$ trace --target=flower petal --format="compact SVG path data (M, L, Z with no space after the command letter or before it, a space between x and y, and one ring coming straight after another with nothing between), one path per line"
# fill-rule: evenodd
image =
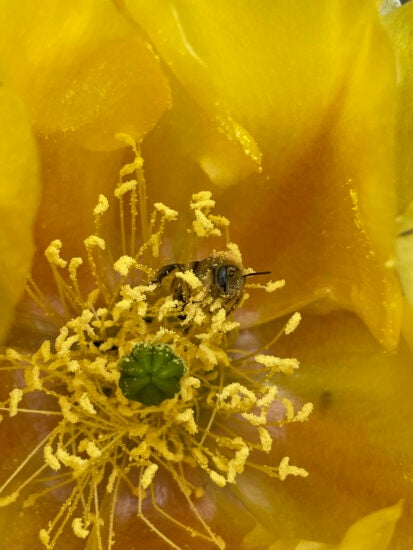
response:
M360 315L384 347L392 349L396 345L400 328L401 305L398 284L390 265L393 257L394 218L395 210L392 133L395 107L395 73L393 53L377 14L375 2L360 2L350 6L346 1L277 3L260 2L253 11L246 3L199 2L188 4L159 1L151 3L129 0L126 4L173 72L181 88L176 95L185 103L185 94L191 97L188 118L182 118L179 128L170 120L148 140L144 151L152 188L162 181L162 190L178 209L185 188L189 193L205 184L206 176L218 185L219 203L233 223L231 235L243 251L247 261L258 269L271 269L276 277L285 278L288 284L277 300L263 300L250 322L263 321L323 298L325 308L347 308ZM235 187L226 185L237 180L226 176L222 156L212 152L208 135L199 121L206 119L218 133L224 119L234 123L246 157L257 146L262 156L262 174L252 173L231 156L227 168L242 178ZM195 131L192 139L176 140L184 124ZM205 157L193 143L200 134L205 137ZM227 141L236 140L224 124ZM194 117L194 105L198 106L198 117ZM158 163L161 150L163 163Z
M397 354L384 353L357 318L349 313L336 312L325 316L304 316L301 326L291 335L283 338L277 343L277 355L298 357L302 367L291 377L277 377L274 381L282 392L295 401L297 407L310 400L314 403L314 411L306 424L291 425L277 434L277 440L271 455L271 463L277 464L282 456L290 456L290 462L306 469L310 473L306 479L287 478L284 482L269 484L265 475L245 473L233 491L260 525L277 533L278 538L295 538L339 543L350 525L364 516L405 498L405 511L397 526L395 537L401 548L408 548L413 538L413 531L410 517L413 500L412 476L413 436L411 421L413 410L410 394L413 382L412 353L403 344ZM274 325L267 327L269 340L278 328ZM257 332L265 343L265 330L263 326Z
M139 140L153 127L170 103L169 86L153 53L140 35L119 15L111 2L107 0L90 0L56 4L53 0L44 0L35 4L29 1L15 5L5 2L2 8L3 21L0 48L5 64L5 72L24 96L32 119L37 130L44 133L61 132L70 135L75 134L76 139L85 146L94 150L109 150L120 147L114 136L119 132L128 132Z
M402 512L402 503L400 502L393 506L377 511L362 518L350 527L339 546L339 550L353 550L361 547L366 550L386 550L391 541L395 529L396 523L400 517Z
M408 206L404 213L398 217L398 236L396 240L396 255L397 267L404 292L409 303L413 306L413 200Z
M397 9L390 12L383 20L392 40L396 52L398 72L398 109L396 143L397 180L398 184L398 203L399 213L404 211L413 198L413 188L412 184L413 172L413 142L411 138L413 129L413 59L412 52L413 30L413 4L409 2Z
M0 89L0 117L2 129L0 140L0 162L1 170L0 193L0 215L1 219L0 230L0 341L4 338L12 320L14 307L22 293L34 250L32 234L34 217L38 206L39 191L38 162L36 147L28 122L27 113L21 100L11 89L4 85Z
M402 506L400 502L393 506L379 510L363 517L350 526L339 545L334 545L315 541L291 539L279 539L272 530L266 529L261 525L256 525L247 535L242 542L241 550L347 550L385 550L389 547L397 522L402 514Z

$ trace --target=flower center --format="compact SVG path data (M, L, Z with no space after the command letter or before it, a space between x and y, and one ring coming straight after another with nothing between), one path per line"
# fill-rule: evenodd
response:
M213 212L215 204L209 191L194 194L190 205L194 218L189 234L187 255L174 264L159 261L167 225L177 220L178 213L161 203L156 203L148 221L143 163L136 145L128 136L120 136L134 149L134 161L122 168L114 196L118 200L122 255L112 264L107 240L102 235L102 219L109 206L109 200L101 194L94 210L96 232L85 239L86 255L65 261L61 256L62 243L55 239L45 252L53 273L61 303L57 307L49 301L33 280L29 280L28 292L45 314L57 325L59 333L54 341L46 340L33 355L8 349L3 359L11 370L22 369L26 386L13 388L1 407L13 416L22 410L27 394L41 392L57 401L57 410L30 411L58 416L59 422L2 487L13 487L9 494L0 498L0 506L15 501L29 482L18 475L37 452L43 452L44 463L30 479L34 479L48 468L52 473L47 488L30 495L25 504L32 504L47 492L62 486L61 469L65 472L63 485L72 486L72 492L59 513L39 535L46 548L54 548L69 519L75 536L87 538L92 528L100 533L98 487L111 501L106 533L109 549L112 543L120 482L125 483L137 500L138 516L174 548L178 548L144 513L143 501L150 500L157 510L161 510L153 490L158 469L166 471L182 492L197 527L185 524L163 510L163 515L191 536L203 537L221 549L226 545L206 522L193 502L203 495L202 483L195 485L189 472L196 470L220 487L233 482L248 466L284 480L288 474L307 476L305 470L290 465L287 457L277 466L259 466L250 455L253 450L268 454L272 446L271 426L307 419L312 407L309 403L297 412L288 399L279 395L273 379L277 373L291 374L298 366L296 359L283 359L267 354L250 353L236 357L232 348L239 326L229 314L247 298L245 288L261 288L270 293L283 285L284 281L248 284L245 278L252 273L243 267L240 251L229 239L229 221ZM214 251L206 258L195 260L195 249L211 237L224 238L223 251ZM269 410L275 404L282 405L286 415L276 420L269 421ZM290 333L298 323L299 315L295 314L281 332ZM86 292L79 280L90 281Z

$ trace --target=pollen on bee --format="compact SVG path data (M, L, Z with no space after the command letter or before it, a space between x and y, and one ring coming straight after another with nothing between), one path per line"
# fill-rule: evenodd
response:
M188 271L176 273L176 278L180 279L187 283L190 288L194 290L197 290L203 287L201 280L191 271L189 269Z

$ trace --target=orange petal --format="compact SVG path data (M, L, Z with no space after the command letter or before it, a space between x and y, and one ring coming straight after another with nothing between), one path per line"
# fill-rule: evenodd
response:
M23 290L34 250L32 234L34 218L38 204L39 194L38 160L36 146L28 122L27 113L21 100L11 89L4 85L0 89L0 119L2 123L2 135L0 139L0 163L1 167L0 200L1 223L0 228L0 341L3 339L13 318L13 309Z
M286 426L285 430L279 432L269 459L272 464L278 464L282 456L289 456L291 463L305 468L310 474L306 479L288 477L283 483L269 483L267 478L260 474L243 474L233 491L255 520L281 538L296 538L337 543L342 539L349 526L366 515L405 499L404 512L396 528L394 544L406 549L413 538L413 528L410 520L413 503L412 473L413 443L411 387L413 383L412 354L403 344L397 354L384 353L357 318L349 313L338 312L323 316L305 316L302 323L292 335L282 338L277 344L275 352L281 356L296 356L301 364L299 371L290 377L277 376L273 381L276 385L299 405L311 400L316 408L307 423ZM278 327L273 325L255 330L263 342L274 334Z

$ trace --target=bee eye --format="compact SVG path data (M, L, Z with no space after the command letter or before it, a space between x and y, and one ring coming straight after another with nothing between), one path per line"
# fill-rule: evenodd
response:
M133 348L131 353L122 357L118 365L121 373L119 381L119 386L124 396L128 399L139 402L147 406L158 405L163 401L171 398L180 390L180 381L185 371L185 364L181 358L175 354L170 346L166 344L157 344L139 343Z
M237 270L235 266L229 265L231 266L227 266L227 275L229 278L233 278L235 275Z
M227 267L229 266L222 266L217 270L216 281L218 285L223 291L225 294L227 291Z

